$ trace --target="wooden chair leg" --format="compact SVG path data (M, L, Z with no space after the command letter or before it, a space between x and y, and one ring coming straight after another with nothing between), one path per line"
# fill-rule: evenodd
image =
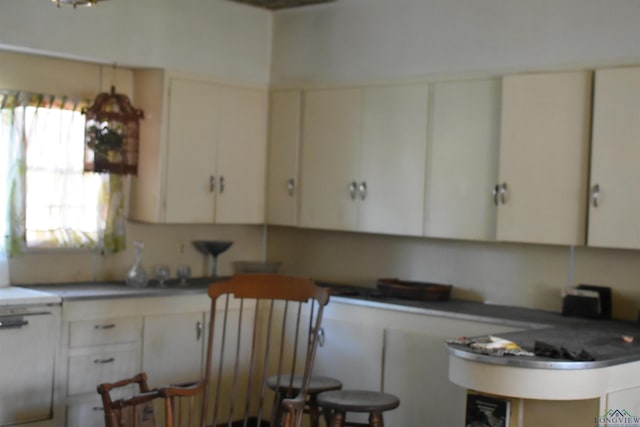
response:
M330 427L342 427L344 426L345 418L345 413L343 412L338 411L334 411L332 415L331 423Z
M276 426L281 426L282 420L282 407L281 409L282 401L284 396L278 392L277 397L277 398L274 409L271 419L271 425Z
M369 425L372 427L384 427L383 417L381 412L371 412L369 418Z
M321 409L321 410L324 416L325 421L325 425L326 427L330 427L331 423L331 421L332 411L328 409L324 408Z
M310 427L319 427L319 423L320 413L318 405L314 395L309 397L308 407L308 411L310 420Z

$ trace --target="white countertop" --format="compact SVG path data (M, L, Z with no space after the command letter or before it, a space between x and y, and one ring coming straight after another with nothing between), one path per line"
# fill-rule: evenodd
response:
M43 291L20 287L8 286L10 287L0 287L0 307L34 305L61 304L62 298L58 295Z

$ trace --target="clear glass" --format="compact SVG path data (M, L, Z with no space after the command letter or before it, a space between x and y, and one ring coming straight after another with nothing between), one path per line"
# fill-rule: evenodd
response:
M191 269L190 265L183 264L178 266L176 272L177 277L180 279L178 285L183 287L188 285L187 281L191 276Z
M165 282L170 276L170 268L168 265L164 264L159 264L155 266L155 277L158 281L158 287L166 287L166 283Z
M135 241L134 244L135 251L135 255L136 259L134 264L127 274L126 281L127 286L139 288L146 287L148 284L148 277L141 263L142 261L142 250L144 246L143 242L139 241Z

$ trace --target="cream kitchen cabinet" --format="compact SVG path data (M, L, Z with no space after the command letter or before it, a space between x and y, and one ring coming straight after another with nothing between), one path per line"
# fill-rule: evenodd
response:
M299 184L298 170L301 118L301 102L302 96L300 90L277 90L270 93L267 180L267 209L266 220L267 224L291 226L297 225L298 184Z
M463 336L478 336L519 330L523 329L522 325L511 325L504 321L497 321L470 316L466 318L457 314L450 317L445 313L432 310L407 310L403 307L386 304L367 306L333 299L325 310L322 324L324 343L318 346L313 375L327 375L341 380L345 388L376 390L394 394L400 398L400 407L384 413L385 425L394 426L464 426L464 410L466 399L466 389L451 383L448 377L448 352L445 344L446 340Z
M308 90L303 95L303 119L301 161L301 190L299 225L312 228L361 231L405 235L422 235L424 200L424 178L426 157L428 92L426 85L397 85L357 88Z
M322 332L317 349L314 367L314 375L331 377L341 380L344 389L382 390L382 373L384 350L384 332L383 325L378 323L375 318L376 310L335 304L332 300L325 310L322 323ZM350 414L348 421L367 422L367 417L361 414Z
M513 331L521 328L478 321L431 316L422 316L406 313L401 316L402 322L389 323L385 333L385 365L383 381L385 391L397 395L402 403L398 409L385 414L385 421L387 425L406 426L430 425L437 426L463 426L466 400L466 389L451 383L448 377L448 354L445 344L446 340L462 336L479 336Z
M164 223L264 223L265 205L266 131L267 109L267 90L221 84L158 70L142 70L135 73L135 103L145 111L145 119L141 121L141 144L138 176L132 180L131 199L129 217L135 220Z
M635 249L640 249L640 192L637 187L640 182L640 122L637 115L640 110L640 67L622 67L621 68L601 69L596 71L595 82L591 164L591 195L589 211L588 245L592 246Z
M429 130L429 158L427 169L427 185L425 211L425 235L429 237L482 240L489 241L495 239L497 212L490 194L498 179L498 160L500 133L501 79L487 79L436 83L431 86Z
M198 379L203 371L205 332L205 312L185 313L161 314L144 317L143 337L142 368L148 375L150 386L158 386L162 384L177 383Z
M73 312L76 307L63 307L63 340L66 365L65 369L67 413L67 427L80 427L99 426L104 424L103 411L96 390L98 384L135 375L140 369L142 318L138 316L115 317L109 316L97 318L74 318Z
M141 371L148 372L150 386L157 386L170 381L182 381L198 378L201 371L203 357L204 317L209 308L210 299L204 293L180 296L76 300L63 301L62 318L63 329L61 339L62 356L57 363L57 374L65 395L63 399L66 409L66 427L104 427L102 404L95 387L102 382L109 382L132 376ZM126 395L131 391L125 388L118 395Z
M494 190L494 202L498 205L497 240L519 242L576 245L584 244L586 240L586 208L585 198L588 188L589 149L591 114L592 74L589 70L532 74L510 75L503 78L499 168L499 179Z

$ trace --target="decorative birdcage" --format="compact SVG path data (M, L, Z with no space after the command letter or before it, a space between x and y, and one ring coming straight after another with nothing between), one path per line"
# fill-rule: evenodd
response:
M132 106L127 96L115 93L115 86L111 86L110 94L105 92L98 94L93 104L83 111L86 116L85 139L85 172L94 172L137 175L139 147L139 120L145 117L143 111Z

